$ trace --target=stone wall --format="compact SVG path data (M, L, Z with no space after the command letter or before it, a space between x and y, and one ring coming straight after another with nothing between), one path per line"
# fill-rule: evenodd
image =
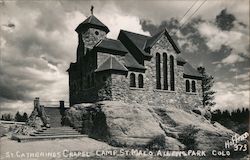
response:
M194 93L190 92L186 93L185 80L187 80L183 78L184 69L182 65L178 65L176 60L177 54L172 46L168 40L166 36L162 36L150 50L152 57L150 61L145 60L144 64L146 69L145 73L139 72L135 72L129 71L127 75L117 74L113 74L109 72L105 71L105 72L94 73L94 85L88 88L85 87L86 81L86 77L78 77L74 75L72 76L76 81L71 81L73 88L78 88L78 90L70 90L70 101L73 101L75 103L92 102L105 100L122 101L128 103L136 103L152 105L169 105L177 107L187 107L187 108L199 106L201 105L201 80L195 80L196 84L196 92ZM95 34L96 29L90 29L82 35L85 40L86 45L90 47L94 45L98 41L106 36L104 32L98 30L100 34L96 35ZM94 58L95 64L90 66L86 64L88 72L86 76L93 73L95 69L99 67L111 54L99 52L94 55L86 55L90 58ZM159 53L161 56L161 89L156 89L156 67L155 63L156 53ZM164 79L163 74L163 53L167 53L168 76L168 90L163 90ZM170 91L170 58L171 54L174 58L174 82L175 86L174 91ZM131 72L135 74L136 83L136 87L130 87L130 76ZM138 74L142 74L144 83L143 88L139 88L138 83ZM124 63L124 56L120 55L115 55L119 62Z
M185 80L187 80L183 78L184 67L180 65L177 65L176 57L177 55L174 50L171 44L170 44L165 36L164 36L158 40L151 50L152 60L144 62L147 69L145 73L133 72L129 71L127 76L117 75L112 75L112 99L118 101L118 100L123 101L129 103L136 103L152 105L171 105L177 107L186 108L190 108L202 105L201 104L201 80L195 80L196 84L196 92L194 93L190 92L186 92ZM158 52L161 56L161 73L163 73L163 53L167 53L168 75L168 90L156 89L156 77L155 56ZM175 87L175 91L170 91L170 55L174 56L174 67ZM132 73L134 73L136 78L136 87L129 87L130 75ZM144 78L144 88L138 88L138 74L142 74ZM161 85L163 89L163 74L161 74Z
M112 85L111 89L112 93L112 100L115 101L120 101L127 102L128 100L129 83L127 75L123 75L113 74L111 76L112 81Z
M106 72L101 72L96 74L96 88L98 96L98 97L97 101L112 100L112 92L111 88L112 84L112 79L110 74Z
M103 31L98 29L90 28L86 31L87 32L82 33L82 37L85 47L92 49L94 45L95 46L102 38L103 40L106 36L106 33Z
M112 78L110 73L108 72L98 72L100 73L95 73L95 79L94 86L85 89L83 88L79 88L79 90L73 94L71 94L71 101L75 103L72 104L77 104L85 102L92 102L108 100L112 100L112 92L111 88L112 84Z

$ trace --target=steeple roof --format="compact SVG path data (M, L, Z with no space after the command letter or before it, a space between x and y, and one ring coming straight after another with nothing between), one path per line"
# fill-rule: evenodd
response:
M75 30L78 34L81 30L82 31L89 28L94 28L102 30L106 32L107 34L109 31L109 30L107 26L105 25L98 19L93 15L90 16L80 24L78 26Z

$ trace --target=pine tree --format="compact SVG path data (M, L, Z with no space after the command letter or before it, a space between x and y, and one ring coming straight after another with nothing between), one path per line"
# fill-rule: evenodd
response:
M212 89L214 82L214 77L210 75L207 74L204 67L198 67L197 69L199 73L203 76L202 81L202 100L204 108L206 106L212 106L216 104L213 100L214 100L214 95L216 92L212 90Z
M13 118L12 114L8 113L4 113L2 116L1 120L8 121L12 121L13 120L12 116Z
M19 110L15 115L15 121L17 122L21 122L22 120L22 116L19 112Z
M28 114L25 112L24 112L22 117L22 121L25 122L28 120Z

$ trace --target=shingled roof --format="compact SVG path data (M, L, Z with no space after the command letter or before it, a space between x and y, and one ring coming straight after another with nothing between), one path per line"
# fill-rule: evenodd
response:
M146 69L143 65L139 64L136 60L131 54L132 53L127 53L125 56L125 65L127 68L131 68L143 70L147 70Z
M184 64L184 77L191 78L196 78L201 79L202 77L202 75L195 69L194 69L188 62Z
M136 48L140 50L141 53L145 56L151 56L150 54L144 51L145 45L147 41L148 38L151 38L148 36L139 34L123 30L122 31L121 29L120 34L124 34L136 47Z
M182 56L178 55L177 54L176 60L182 62L186 63L186 61Z
M122 71L123 71L127 72L128 70L125 66L118 61L115 56L111 55L94 71L97 72L105 71L109 70Z
M152 36L148 36L135 33L123 30L120 31L120 34L124 34L141 52L143 55L147 56L151 56L150 54L146 52L149 48L150 48L158 41L161 36L165 34L167 38L173 47L176 52L176 53L180 53L180 51L175 43L169 34L166 29L165 29Z
M84 21L80 24L79 23L78 27L74 30L79 33L80 32L91 27L94 28L95 28L105 31L107 34L109 31L109 30L107 26L105 25L93 15L92 15L89 17Z
M95 46L98 51L106 52L111 53L109 52L113 52L116 51L114 52L124 53L124 54L128 52L128 51L119 40L109 39L105 39L101 41Z

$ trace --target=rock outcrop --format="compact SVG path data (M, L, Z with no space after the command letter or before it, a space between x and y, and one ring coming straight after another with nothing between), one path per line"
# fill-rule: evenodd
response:
M120 102L108 101L98 103L94 104L83 104L75 105L68 110L65 117L64 122L69 125L73 127L77 128L81 127L82 132L89 135L89 136L97 139L101 139L113 145L118 146L144 146L149 144L154 141L158 138L164 138L165 133L160 127L148 110L147 107L136 104L132 105L128 105L124 103Z
M39 99L37 96L34 101L34 108L27 122L28 126L35 128L35 129L39 129L43 126L49 127L50 126L48 120L48 118L45 112L44 106L42 105L40 105Z
M193 149L209 150L211 149L223 149L225 141L229 139L235 133L228 129L217 123L212 124L209 120L204 117L204 114L200 115L191 111L173 107L173 106L144 106L137 104L126 104L121 102L109 101L104 101L92 104L90 103L85 103L72 106L65 114L64 121L65 124L79 129L90 137L103 140L114 146L139 146L151 148L162 148L170 150Z

